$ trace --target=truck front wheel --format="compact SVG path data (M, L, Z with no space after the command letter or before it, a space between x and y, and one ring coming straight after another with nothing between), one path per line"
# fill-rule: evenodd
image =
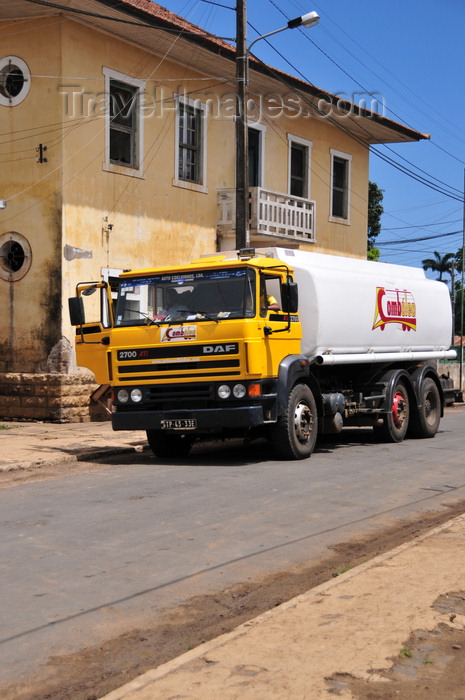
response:
M391 410L382 418L382 422L374 426L374 432L377 439L384 442L401 442L405 437L409 423L410 410L409 405L409 399L406 386L400 381L395 387L392 396Z
M154 454L158 457L163 458L175 458L184 457L188 455L193 444L193 440L191 436L184 434L168 434L160 430L147 430L146 432L149 445Z
M313 452L317 436L317 430L318 422L316 404L312 393L308 386L303 384L298 384L291 391L288 400L287 410L278 420L271 433L271 441L274 449L279 457L283 459L303 459L309 457Z

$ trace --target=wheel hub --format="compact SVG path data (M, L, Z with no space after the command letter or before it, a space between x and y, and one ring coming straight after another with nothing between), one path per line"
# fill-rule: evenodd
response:
M297 438L302 442L306 442L310 436L313 423L312 413L308 405L304 403L299 403L295 408L294 422L295 430Z
M405 419L406 409L405 399L402 393L398 392L393 396L392 413L393 421L396 428L400 429Z

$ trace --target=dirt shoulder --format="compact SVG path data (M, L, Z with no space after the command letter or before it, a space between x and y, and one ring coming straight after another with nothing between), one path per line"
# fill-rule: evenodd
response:
M74 655L53 658L35 675L2 689L1 696L6 700L92 700L101 697L147 671L175 658L200 644L232 630L241 624L337 576L341 573L392 549L465 512L465 501L460 501L442 512L425 514L413 521L402 522L362 540L351 541L337 545L330 556L315 565L297 567L232 587L214 594L192 598L183 605L167 611L152 620L148 618L146 627L132 630L97 647L86 649ZM339 684L348 684L356 697L400 697L396 695L364 695L364 685L356 679L335 678L333 692L338 692ZM444 645L448 648L452 644L465 646L462 636L452 639L444 636ZM457 677L457 687L465 687L465 676L453 667ZM454 653L451 660L464 667L461 653ZM400 696L414 700L417 696L402 694ZM433 697L457 697L441 693ZM367 691L372 693L374 689L371 683ZM402 640L407 645L415 646L408 640ZM444 673L450 673L446 663ZM431 664L424 662L425 670Z

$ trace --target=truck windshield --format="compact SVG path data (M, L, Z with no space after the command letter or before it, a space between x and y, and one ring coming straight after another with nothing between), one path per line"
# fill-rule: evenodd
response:
M236 269L223 269L170 273L124 278L120 280L116 311L116 326L131 326L152 323L156 324L227 319L250 318L255 316L255 271L244 267Z

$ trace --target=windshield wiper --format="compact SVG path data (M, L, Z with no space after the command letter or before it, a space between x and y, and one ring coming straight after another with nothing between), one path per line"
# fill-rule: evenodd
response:
M157 321L151 317L146 313L139 310L127 308L124 309L125 312L133 313L137 313L144 317L147 325L160 325L160 321ZM125 319L128 320L130 319Z
M202 316L207 320L213 321L216 323L218 323L218 319L217 318L212 316L209 312L201 311L196 311L195 314L196 314L196 318L200 316Z

